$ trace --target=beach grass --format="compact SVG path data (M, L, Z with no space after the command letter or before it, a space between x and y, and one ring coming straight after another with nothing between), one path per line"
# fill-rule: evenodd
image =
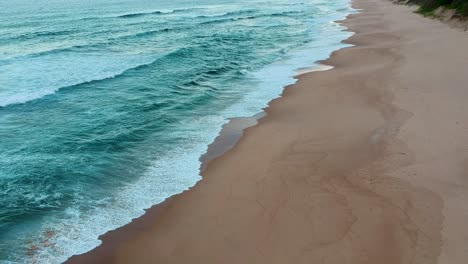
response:
M468 0L419 0L415 1L411 1L421 6L416 12L421 14L425 16L432 16L432 17L436 16L435 10L442 7L456 10L457 14L458 14L464 17L468 17Z

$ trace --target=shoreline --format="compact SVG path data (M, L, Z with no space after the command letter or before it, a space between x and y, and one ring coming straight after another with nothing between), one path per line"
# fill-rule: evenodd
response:
M198 185L198 183L205 179L203 177L196 184L185 191L167 198L163 202L156 204L145 210L145 213L139 217L132 219L132 221L123 226L109 231L99 237L102 242L99 246L83 254L71 256L65 263L88 263L88 261L96 262L110 261L107 257L122 243L129 237L150 226L152 220L158 217L158 216L174 198L190 191ZM202 175L205 170L210 163L223 155L234 147L241 139L247 129L254 127L259 123L261 119L267 117L265 110L270 106L267 106L263 111L249 117L242 117L230 118L228 122L224 125L216 138L208 147L207 152L200 157L200 171ZM325 61L317 61L314 66L310 67L297 69L297 74L293 77L296 83L302 75L317 72L328 71L334 67L321 63ZM294 83L284 87L282 93L272 101L281 98L285 90L294 85ZM107 244L103 247L104 242Z
M207 152L200 157L201 166L200 167L201 175L210 162L223 155L235 146L242 137L246 129L256 126L262 118L268 117L265 109L260 112L250 117L240 117L230 118L228 123L224 125L216 138L208 147ZM301 75L316 72L327 71L333 69L333 67L328 65L322 64L318 61L316 66L305 68L297 69L297 74L293 78L297 81ZM294 83L284 87L283 91L289 87L294 85ZM282 95L282 92L277 98L273 99L274 100L279 99Z
M252 116L230 118L228 122L223 125L218 135L212 143L208 145L207 151L199 158L200 162L200 171L202 178L193 186L182 192L169 197L162 202L154 205L149 208L143 210L146 212L123 226L117 228L109 231L104 234L99 236L99 240L103 243L89 251L79 255L74 255L68 258L64 263L80 263L99 262L99 263L112 261L109 259L115 249L130 237L151 225L151 221L155 219L170 204L172 200L189 192L196 187L200 182L204 181L203 173L211 162L221 157L235 147L242 138L247 130L258 125L261 120L268 116L266 109L268 109L273 101L280 99L286 91L297 83L303 75L332 70L335 66L325 64L335 52L352 46L344 39L339 43L348 45L334 51L324 60L319 60L312 63L312 66L308 67L299 68L294 71L297 73L290 77L295 81L283 87L281 93L269 102L265 108L260 112ZM344 21L350 16L360 11L355 9L355 13L347 15L345 19L333 21L341 26ZM345 27L344 32L349 32L354 33Z
M306 73L299 76L296 83L285 87L281 96L271 101L265 111L268 115L244 130L244 136L234 145L227 151L220 151L203 171L203 179L188 191L173 196L125 226L102 236L103 244L92 251L69 259L68 263L184 263L188 262L203 263L311 263L463 263L468 253L464 253L468 209L462 203L467 197L463 169L468 158L463 149L468 149L468 136L462 128L468 127L464 98L468 97L463 87L468 57L461 52L460 43L468 44L468 36L414 14L408 9L383 0L354 0L352 5L360 11L341 22L356 34L344 42L355 45L334 51L325 64L335 67L330 71ZM445 44L443 51L438 53L441 42Z
M38 258L48 261L64 261L71 256L93 250L103 242L99 238L130 223L135 219L142 217L148 209L163 202L169 197L190 190L201 178L199 174L199 158L207 155L202 155L218 134L222 126L234 116L248 116L262 110L272 98L277 98L285 86L295 82L296 69L308 66L314 61L322 60L328 57L332 50L343 46L340 41L348 36L348 32L342 32L343 28L329 22L343 18L352 11L347 2L341 9L332 11L323 19L317 19L317 23L324 27L329 36L320 41L311 40L307 39L307 43L295 48L282 50L281 54L273 62L258 68L239 72L239 74L246 75L256 89L250 89L244 97L232 103L222 111L210 113L206 118L194 118L197 125L201 123L202 127L192 131L208 131L195 140L188 142L189 146L193 142L196 146L194 150L181 148L177 155L173 155L163 163L158 162L149 168L147 177L139 177L135 184L130 184L129 193L117 192L117 196L123 204L114 207L110 204L111 211L105 210L109 207L98 208L92 213L83 214L84 217L78 217L78 223L90 223L94 221L79 221L83 218L96 215L100 218L96 222L99 229L84 227L75 228L77 235L70 237L67 227L58 229L52 239L56 241L50 251L47 247L36 249L36 245L31 243L32 250L27 254L29 259ZM234 120L235 126L233 127L252 124L255 118L247 117ZM232 146L227 146L225 151L222 143L209 153L221 152L214 156L219 156ZM233 130L233 135L224 138L233 145L239 133ZM47 231L40 232L38 241L47 236ZM64 219L65 226L73 226L74 222ZM318 52L310 52L309 46L317 47ZM241 81L239 88L243 91L249 85L243 85ZM163 175L160 182L157 177L152 177L152 174ZM61 243L60 240L72 240L75 243ZM137 206L128 206L126 200L133 202ZM106 221L108 216L117 221ZM191 169L185 169L188 163ZM177 177L165 177L170 174ZM169 186L159 184L161 182ZM303 24L308 26L309 22ZM233 122L229 122L230 126Z

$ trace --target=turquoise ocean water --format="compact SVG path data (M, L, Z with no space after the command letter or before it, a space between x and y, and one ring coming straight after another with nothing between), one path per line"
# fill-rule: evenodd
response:
M83 253L99 245L98 236L127 223L143 214L143 210L191 187L199 180L199 159L230 117L253 116L280 94L284 86L293 82L296 69L312 66L314 61L326 59L332 51L345 46L340 42L351 34L332 21L342 19L352 11L348 0L263 0L259 1L245 0L153 0L35 0L0 0L0 263L60 263L72 255Z

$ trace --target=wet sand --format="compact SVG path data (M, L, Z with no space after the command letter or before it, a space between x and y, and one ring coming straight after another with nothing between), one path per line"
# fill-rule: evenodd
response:
M395 5L385 0L355 0L353 5L363 11L341 22L356 34L346 42L356 46L336 51L324 64L334 66L331 70L301 74L296 84L287 88L282 97L271 102L259 124L245 130L241 140L225 154L216 158L205 168L202 181L189 191L173 197L130 224L103 237L103 245L89 253L71 258L70 263L352 263L360 264L430 263L465 263L468 258L468 129L468 34L415 14L408 7Z

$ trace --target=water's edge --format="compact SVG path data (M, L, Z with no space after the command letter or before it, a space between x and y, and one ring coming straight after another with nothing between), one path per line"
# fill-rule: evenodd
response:
M103 235L99 236L99 239L102 243L95 248L81 255L75 255L69 258L65 263L86 263L87 258L108 258L120 243L126 242L128 238L137 234L154 224L154 220L159 214L163 212L170 202L182 196L186 193L197 187L198 184L204 180L203 177L197 183L186 190L182 192L169 197L162 202L144 210L144 214L134 219L129 223L116 229L109 231ZM207 152L200 157L200 174L202 175L211 162L222 156L234 147L240 140L244 134L246 129L254 127L258 124L260 120L268 116L266 112L263 111L249 117L240 117L232 118L224 125L216 138L208 147ZM318 64L312 67L299 69L296 70L298 74L294 76L295 82L283 87L283 93L270 101L281 98L285 90L294 85L301 76L315 72L332 70L333 67L323 64ZM268 109L269 105L263 109Z
M136 236L154 224L154 220L170 203L170 201L177 199L194 188L203 181L203 176L192 185L179 193L168 197L161 202L153 205L149 208L143 210L142 214L134 218L129 222L124 225L106 232L98 237L99 245L89 251L82 254L69 257L66 263L74 263L75 261L81 263L86 262L86 258L103 257L109 257L119 244L124 243L130 237ZM223 155L235 146L242 137L246 129L253 127L258 124L259 120L266 117L266 112L262 111L252 116L230 118L222 127L212 143L208 145L205 153L199 157L200 165L199 171L201 175L211 161ZM321 63L330 57L334 52L351 46L345 42L353 33L339 23L355 12L354 8L353 11L347 14L345 18L333 21L334 22L340 24L343 28L342 32L349 32L351 35L344 36L340 42L342 45L324 56L325 58L316 62L310 61L311 67L299 68L295 70L296 74L290 76L290 83L282 86L281 93L272 98L263 109L267 109L272 101L282 97L284 91L295 84L300 77L309 73L329 70L334 68ZM306 48L310 52L310 47Z
M89 251L79 255L74 255L68 258L64 263L86 263L86 259L98 259L104 261L112 256L112 252L122 243L128 241L128 238L144 232L148 228L154 224L153 220L169 206L173 200L176 200L194 188L204 180L203 177L194 184L194 185L179 193L168 197L160 203L155 204L149 208L144 210L143 214L133 219L128 223L115 229L108 231L104 234L99 236L100 245ZM212 143L208 145L207 150L203 155L199 157L200 165L200 175L212 161L222 156L236 145L242 137L246 129L256 126L262 118L268 117L266 111L262 111L252 116L231 118L225 123ZM303 68L299 68L295 70L297 74L291 77L291 83L282 87L282 92L276 97L270 100L267 105L263 110L267 109L272 101L282 97L285 90L294 85L298 79L307 74L320 71L327 71L334 68L323 63L324 59L310 63L314 66ZM345 41L355 33L350 31L344 26L343 32L350 32L351 34L339 43L346 44L326 55L327 59L331 57L334 52L351 46ZM354 13L349 13L346 18L334 21L342 26L341 21L346 20L348 16ZM360 10L354 10L355 13Z
M224 124L219 134L211 144L209 145L206 153L200 157L201 166L200 170L202 175L210 162L223 155L235 146L243 136L245 130L258 124L259 120L267 116L267 112L263 111L249 117L238 117L229 119L229 123ZM314 72L325 71L333 69L334 67L323 64L319 64L313 67L298 69L296 70L298 74L293 78L298 79L303 75ZM284 87L283 91L286 89L293 84ZM280 98L282 95L281 95L273 100Z

